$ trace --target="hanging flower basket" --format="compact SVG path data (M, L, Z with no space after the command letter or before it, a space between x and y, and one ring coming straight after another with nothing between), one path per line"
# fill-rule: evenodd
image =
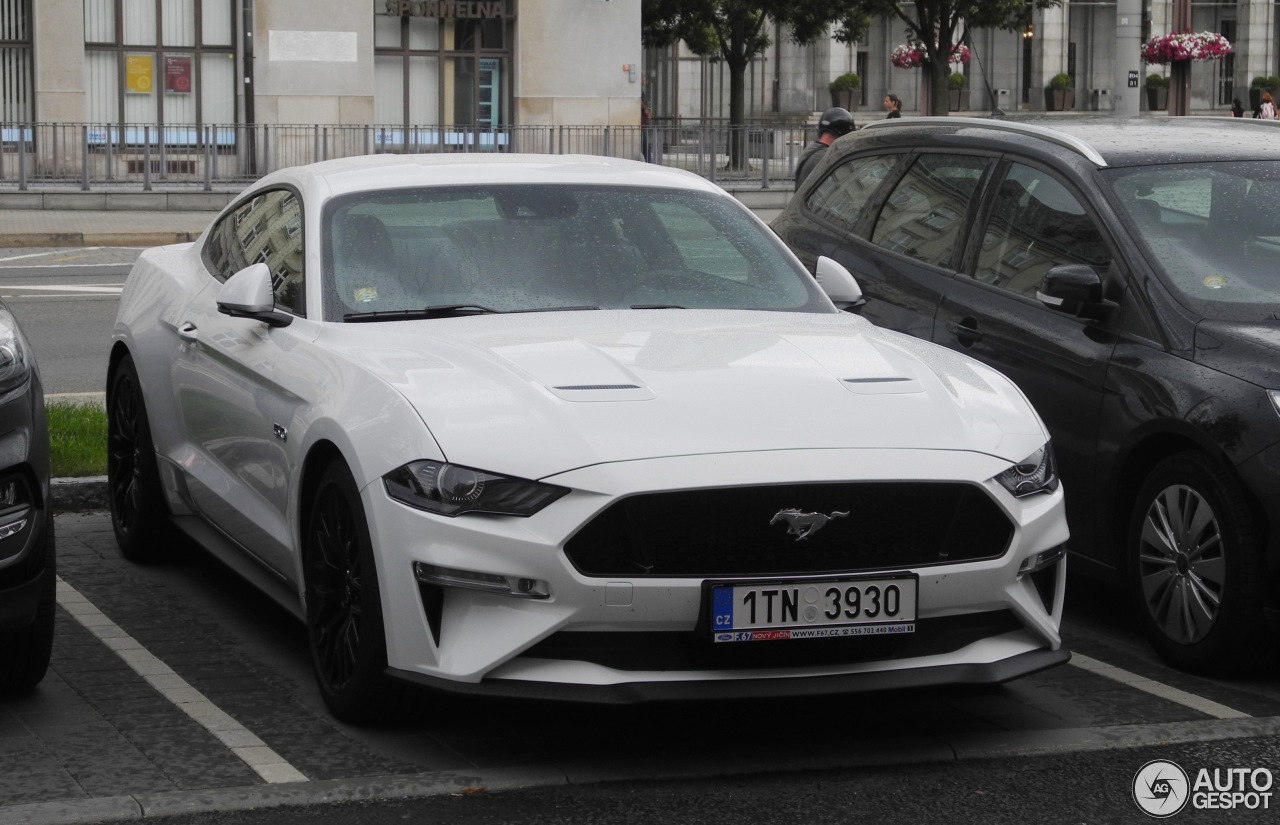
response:
M921 42L913 41L894 48L890 55L892 65L899 68L916 68L922 66L927 56L926 46ZM956 44L951 47L949 64L968 64L970 60L970 51L968 47L962 44Z
M1231 43L1221 34L1209 31L1172 33L1153 37L1142 46L1141 59L1146 64L1165 64L1181 61L1203 61L1220 59L1232 53L1233 49Z

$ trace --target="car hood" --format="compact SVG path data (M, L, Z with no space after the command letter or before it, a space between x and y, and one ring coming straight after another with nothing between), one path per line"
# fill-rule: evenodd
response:
M978 451L1012 461L1022 460L1047 439L1043 426L1020 392L997 372L946 349L877 328L854 315L676 310L561 312L347 325L332 329L330 344L398 390L416 408L449 461L533 479L589 465L666 456L807 449L910 448Z
M1197 363L1269 389L1280 389L1280 327L1280 323L1252 323L1205 320L1197 326L1195 341L1195 359Z

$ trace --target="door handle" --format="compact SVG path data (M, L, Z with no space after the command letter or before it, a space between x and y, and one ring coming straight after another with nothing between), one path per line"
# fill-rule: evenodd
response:
M178 335L182 340L194 342L198 340L198 330L195 324L188 322L184 322L178 326Z
M977 343L982 340L983 336L981 332L977 328L977 320L970 317L958 322L949 322L948 329L954 334L961 345L967 347Z

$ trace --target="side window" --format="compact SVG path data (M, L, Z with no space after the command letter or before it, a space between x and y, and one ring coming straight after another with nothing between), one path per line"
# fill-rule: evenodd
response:
M966 210L989 161L985 158L922 153L893 189L878 217L871 242L886 249L938 266L951 266L957 246L963 241Z
M847 230L853 229L868 201L902 156L897 154L856 158L833 169L807 199L806 206L817 217L842 226Z
M205 253L205 259L213 274L219 281L224 281L236 272L254 263L264 262L271 271L273 289L277 306L299 315L305 314L305 291L300 202L293 191L281 189L261 193L226 215L214 226Z
M1052 267L1063 264L1086 264L1105 277L1112 258L1097 227L1077 198L1064 186L1048 173L1020 164L1013 164L997 191L978 255L974 277L978 280L1032 298L1046 273Z

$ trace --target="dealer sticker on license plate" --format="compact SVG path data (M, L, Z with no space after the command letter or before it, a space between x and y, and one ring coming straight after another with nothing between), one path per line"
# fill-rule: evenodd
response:
M917 614L917 577L904 575L878 578L711 584L711 625L716 642L741 642L914 633Z

